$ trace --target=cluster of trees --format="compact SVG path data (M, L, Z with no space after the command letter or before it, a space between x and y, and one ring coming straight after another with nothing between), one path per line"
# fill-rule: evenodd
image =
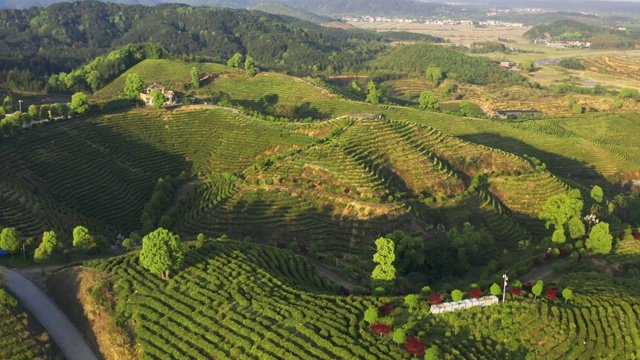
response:
M153 190L152 196L144 207L140 217L140 221L142 228L142 234L147 234L157 227L166 228L170 228L173 223L172 217L168 214L163 214L163 213L173 198L178 185L186 180L186 173L182 172L180 175L174 178L171 177L159 178L156 183Z
M455 79L461 82L480 85L493 84L519 84L526 83L527 79L520 75L497 66L491 61L485 58L468 56L446 47L428 44L416 44L412 45L401 46L371 62L371 70L393 70L405 74L422 74L429 68L438 69L443 77Z
M259 70L256 66L255 60L249 55L244 56L240 53L235 53L233 57L232 57L227 61L227 65L234 68L239 68L243 67L248 75L252 77L256 75ZM244 66L243 63L243 58L244 60Z
M607 210L603 209L604 201L604 191L597 185L591 189L590 196L593 203L590 214L583 216L584 201L579 190L575 189L563 194L553 196L547 200L540 211L539 218L545 221L547 227L553 226L554 231L550 240L554 244L559 246L567 241L567 233L571 240L575 242L577 248L581 249L583 245L589 251L595 254L607 254L611 251L613 243L613 237L610 233L608 224L597 217L612 209L613 203L607 204Z

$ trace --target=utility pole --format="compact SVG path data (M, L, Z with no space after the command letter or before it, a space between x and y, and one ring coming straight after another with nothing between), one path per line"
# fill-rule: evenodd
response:
M503 274L503 296L502 300L503 304L505 302L506 288L508 280L508 278L506 274Z
M18 100L19 104L19 111L22 112L21 108L23 101L24 100Z

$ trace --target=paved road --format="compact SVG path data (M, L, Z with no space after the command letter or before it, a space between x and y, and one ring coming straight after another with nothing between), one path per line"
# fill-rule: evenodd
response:
M26 307L40 322L64 354L67 359L72 360L97 360L97 358L90 348L81 334L70 321L67 317L43 291L26 278L14 271L0 267L0 269L5 271L6 286L11 290Z

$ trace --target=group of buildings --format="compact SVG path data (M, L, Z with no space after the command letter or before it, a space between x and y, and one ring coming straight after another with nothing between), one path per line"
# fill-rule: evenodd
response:
M366 16L346 16L342 17L342 20L348 22L384 22L407 23L418 23L422 22L426 24L433 24L445 26L451 26L462 25L473 26L473 25L497 27L524 27L523 23L506 22L498 20L486 20L475 22L472 20L437 19L422 20L407 18L376 16L364 15Z
M547 47L559 49L568 48L590 48L592 43L588 41L570 40L554 40L548 36L543 38L539 38L534 40L534 44L545 44Z

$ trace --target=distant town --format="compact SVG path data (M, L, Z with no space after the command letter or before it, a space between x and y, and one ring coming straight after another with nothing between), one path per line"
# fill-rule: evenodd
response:
M363 16L346 16L342 17L342 21L353 22L384 22L407 23L419 23L432 24L446 26L451 26L462 25L471 26L476 25L480 26L503 27L524 27L524 23L507 22L499 20L484 20L480 21L466 20L442 19L443 20L423 20L417 19L396 17L374 16L365 15Z

